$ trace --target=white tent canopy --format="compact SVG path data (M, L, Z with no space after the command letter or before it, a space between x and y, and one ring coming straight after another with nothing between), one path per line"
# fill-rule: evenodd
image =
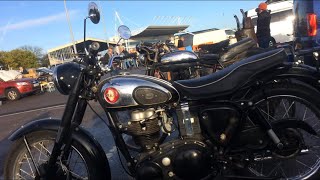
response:
M0 79L5 80L3 81L7 81L17 79L22 77L22 75L19 71L13 70L0 70Z

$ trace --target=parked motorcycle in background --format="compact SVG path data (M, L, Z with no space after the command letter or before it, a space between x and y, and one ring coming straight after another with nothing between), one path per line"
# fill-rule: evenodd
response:
M265 49L259 48L258 49L254 29L250 19L243 12L243 27L240 27L239 17L235 16L238 29L236 33L237 42L229 46L229 39L214 44L206 45L199 45L200 50L199 52L181 51L171 47L173 46L164 42L150 43L142 42L137 45L137 51L145 56L142 57L147 68L146 73L148 75L158 77L169 81L198 78L213 73L226 67L240 60L266 51Z
M44 119L31 122L23 126L12 134L9 139L14 142L5 161L4 179L84 179L88 180L112 179L108 161L100 144L86 131L80 126L87 106L91 107L88 100L97 100L106 112L108 123L103 120L108 126L114 138L116 146L125 160L123 166L128 174L137 179L206 179L218 177L237 179L294 179L319 178L318 170L320 166L320 140L317 133L320 129L320 98L320 92L308 85L292 81L278 81L279 78L295 77L298 79L303 77L293 73L287 75L292 66L285 66L282 60L288 57L282 48L255 55L235 63L215 73L195 79L170 82L150 76L142 75L119 75L100 80L105 73L110 73L113 60L128 58L122 55L113 56L110 60L108 66L99 66L96 58L99 48L99 43L95 42L89 46L88 53L71 63L65 63L55 68L54 81L59 92L69 97L61 120L55 119ZM89 17L96 25L101 17L96 3L89 3ZM119 119L118 113L122 113L129 110L131 116L127 119ZM119 35L127 40L129 31L124 27ZM132 137L133 144L125 141L124 135Z

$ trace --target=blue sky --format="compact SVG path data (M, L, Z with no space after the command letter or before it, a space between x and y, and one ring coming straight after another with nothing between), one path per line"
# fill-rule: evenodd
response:
M235 13L240 19L241 15L239 9L248 10L257 7L261 1L95 1L102 11L103 20L99 24L95 25L88 21L87 26L88 37L92 37L105 39L115 35L115 10L119 13L121 19L130 29L135 30L148 25L165 23L164 16L179 16L186 21L190 23L189 31L199 30L209 28L232 28L237 27L233 16ZM0 25L0 50L8 51L24 45L29 45L38 46L45 50L71 42L71 38L64 7L64 1L0 1L0 10L1 14ZM87 13L87 8L89 1L67 1L67 5L69 12L74 36L76 40L83 38L83 20Z

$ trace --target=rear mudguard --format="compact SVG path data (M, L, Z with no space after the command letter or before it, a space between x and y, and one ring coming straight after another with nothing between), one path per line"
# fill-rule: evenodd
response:
M277 74L271 78L274 79L294 79L306 84L307 84L315 88L319 91L320 91L320 72L317 71L316 68L306 65L301 64L297 65L295 65L292 63L293 64L289 64L285 65L288 67L279 68L273 73Z
M275 131L287 128L301 129L313 135L318 136L317 132L308 124L306 122L299 120L292 119L288 118L290 119L286 119L278 121L272 123L272 127Z
M97 176L101 178L98 179L107 179L107 180L111 179L111 173L108 160L102 147L101 146L94 138L89 132L80 127L78 127L72 135L74 140L81 144L85 149L88 154L92 160L94 165L95 165L96 172L100 174ZM14 132L8 139L12 141L16 140L19 138L32 132L39 131L43 130L58 131L58 130L61 120L57 119L42 119L40 120L34 121L27 124L23 126L19 129Z

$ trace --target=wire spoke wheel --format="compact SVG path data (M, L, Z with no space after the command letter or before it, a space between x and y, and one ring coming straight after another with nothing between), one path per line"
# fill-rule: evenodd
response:
M266 150L253 157L253 161L249 166L249 171L256 176L273 177L281 179L307 179L316 173L320 166L320 138L310 134L300 129L287 128L278 131L276 133L284 144L284 148L280 150L276 148L272 149L272 148ZM283 119L289 119L287 118L303 121L308 124L318 133L320 132L320 109L303 98L291 95L273 95L259 101L256 104L266 118L271 122L277 121Z
M51 133L47 130L46 133L42 133L41 135L31 136L27 137L28 141L28 145L32 156L31 157L28 150L27 145L20 142L18 148L14 148L15 152L12 152L11 158L6 165L7 172L9 170L5 175L6 178L21 180L30 180L37 179L38 177L36 165L40 166L48 161L52 151L54 145L55 133ZM89 166L86 160L81 152L81 147L75 144L72 144L68 157L62 156L59 157L56 163L58 170L53 179L64 179L89 180Z

